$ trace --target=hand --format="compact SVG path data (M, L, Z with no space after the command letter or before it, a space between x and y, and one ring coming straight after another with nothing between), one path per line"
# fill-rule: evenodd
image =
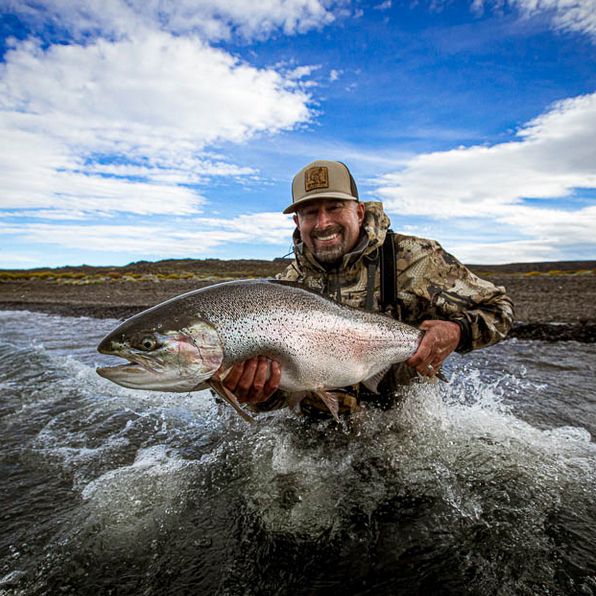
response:
M459 344L461 333L461 329L458 324L450 321L436 320L427 320L420 325L420 329L426 331L416 353L407 360L406 364L411 367L416 369L420 374L429 377L434 375L444 360L456 349Z
M255 404L266 400L278 389L281 377L281 369L278 362L264 357L255 357L234 365L230 370L223 381L224 386L237 396L239 402L246 403Z

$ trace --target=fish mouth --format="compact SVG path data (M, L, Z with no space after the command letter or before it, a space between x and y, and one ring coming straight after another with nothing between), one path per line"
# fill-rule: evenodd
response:
M97 367L96 372L100 376L122 386L130 388L144 388L148 386L154 386L161 377L160 372L156 367L156 363L142 356L128 352L125 354L116 354L113 350L108 352L104 352L116 357L125 359L129 362L108 366Z
M187 366L165 362L158 362L137 354L119 354L120 358L126 358L129 362L116 365L96 367L96 371L98 375L116 384L129 389L172 392L182 392L197 391L207 388L205 382L211 375L210 371L208 375L199 367Z
M106 379L111 379L122 374L128 375L129 374L134 374L142 371L144 372L148 372L145 368L138 364L133 362L127 362L129 363L111 366L97 367L96 370L97 374Z
M119 385L129 388L145 388L148 386L154 386L159 380L160 376L154 372L139 364L134 362L112 366L97 367L96 371L98 375Z
M179 378L175 372L168 374L171 371L165 371L162 373L150 370L143 366L133 362L130 363L106 367L97 367L96 371L98 375L116 384L126 388L140 390L166 391L173 392L185 392L199 388L200 379L195 379Z

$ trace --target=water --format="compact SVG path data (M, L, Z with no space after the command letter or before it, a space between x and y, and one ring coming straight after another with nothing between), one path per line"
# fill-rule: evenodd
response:
M97 342L117 321L59 317L27 312L4 312L0 314L0 496L0 594L377 594L596 594L596 449L592 439L596 430L596 346L570 342L555 344L512 341L462 357L453 356L447 371L451 383L414 388L401 407L389 412L368 411L349 430L326 423L307 423L284 411L265 416L257 426L247 425L229 409L221 409L207 392L185 395L139 392L121 388L95 375L95 366L109 361L95 352Z

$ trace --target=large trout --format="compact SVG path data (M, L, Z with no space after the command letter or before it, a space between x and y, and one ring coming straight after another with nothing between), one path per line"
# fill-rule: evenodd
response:
M290 393L316 392L337 418L337 401L329 390L363 382L373 393L392 363L403 362L416 351L424 332L380 314L365 312L339 304L300 287L270 280L245 280L217 284L178 296L138 314L125 321L101 341L97 351L127 359L130 364L96 369L98 374L122 386L139 389L175 392L187 392L211 387L237 410L243 418L252 420L222 383L225 373L235 364L255 356L265 356L281 364L280 389Z

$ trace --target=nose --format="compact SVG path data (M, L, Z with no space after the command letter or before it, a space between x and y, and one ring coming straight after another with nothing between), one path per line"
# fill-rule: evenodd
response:
M331 222L331 218L328 212L324 209L319 209L316 216L316 229L323 229L329 226Z

